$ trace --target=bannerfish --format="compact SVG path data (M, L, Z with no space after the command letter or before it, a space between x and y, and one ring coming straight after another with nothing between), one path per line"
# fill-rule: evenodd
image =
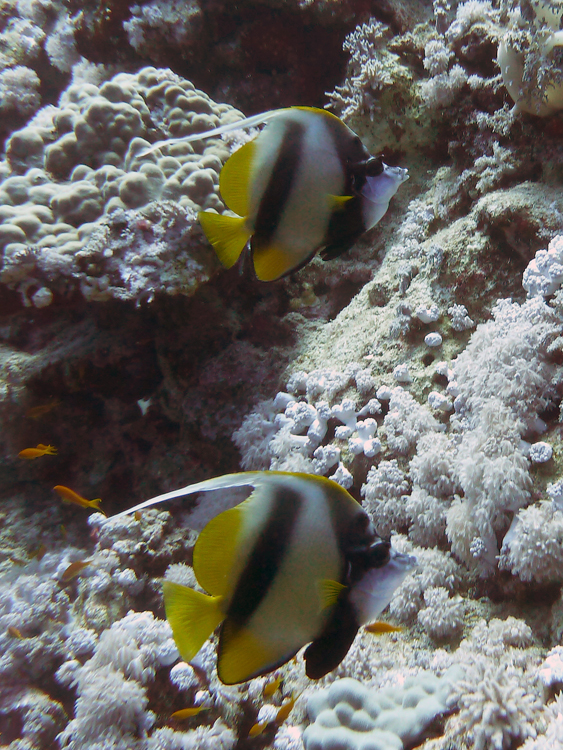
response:
M365 510L343 487L324 477L298 473L258 471L224 475L157 496L115 516L121 516L170 499L204 491L252 486L249 498L214 517L202 530L193 550L193 567L197 580L208 595L165 579L163 587L165 609L179 652L186 662L192 660L216 628L220 626L217 669L219 677L224 684L236 684L268 673L291 659L305 644L310 644L304 654L307 676L316 680L334 669L346 655L360 626L373 620L389 603L393 592L416 563L416 558L396 552L389 542L378 537Z
M205 211L198 215L203 230L222 264L229 269L235 264L249 241L255 274L260 281L272 281L301 268L320 250L323 260L333 259L349 249L365 231L375 226L387 211L390 200L408 176L408 169L387 166L379 157L372 157L357 135L337 117L325 110L307 107L293 107L272 111L211 130L155 145L146 154L163 145L178 141L193 141L264 123L268 123L257 137L234 152L222 168L219 179L219 188L224 203L236 216Z

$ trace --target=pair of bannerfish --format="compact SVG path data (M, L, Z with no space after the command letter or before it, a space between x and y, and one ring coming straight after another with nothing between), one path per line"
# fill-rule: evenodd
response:
M200 224L223 265L228 268L236 263L249 241L254 271L259 280L272 281L302 268L319 250L324 260L333 259L349 249L361 235L376 224L386 212L391 198L408 176L407 169L387 166L380 157L372 157L356 134L334 115L324 110L305 107L292 107L261 114L205 132L157 143L142 155L148 154L172 143L194 141L265 123L265 127L257 137L234 152L221 170L219 182L221 197L226 205L236 216L205 211L199 213Z
M165 579L164 596L166 615L182 658L190 662L219 625L218 677L226 684L236 684L269 672L291 659L303 646L307 675L316 680L335 668L346 655L360 626L374 620L389 602L394 591L417 561L393 549L389 542L378 537L368 515L347 491L332 480L312 475L280 472L248 472L215 478L163 494L124 512L132 513L162 501L204 491L249 487L254 489L245 501L213 518L200 533L193 554L193 568L198 582L208 595ZM298 107L266 113L207 132L154 145L150 152L170 142L196 140L264 123L267 128L231 156L221 171L219 187L225 204L236 216L206 212L198 214L203 229L225 267L234 266L249 241L256 278L265 281L275 280L303 266L320 250L324 259L337 257L380 220L401 183L408 178L407 169L386 166L380 158L371 157L358 136L336 117L322 110Z

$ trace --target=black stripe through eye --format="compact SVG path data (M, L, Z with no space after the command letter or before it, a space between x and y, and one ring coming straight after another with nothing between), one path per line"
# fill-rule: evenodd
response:
M236 587L226 616L234 626L242 627L256 610L269 589L281 565L291 539L293 530L302 502L302 497L297 491L287 488L275 488L270 516L248 560Z
M293 185L301 157L304 131L304 126L300 123L288 121L286 127L274 166L267 186L261 199L256 219L254 235L252 241L253 247L257 249L269 246L275 233Z

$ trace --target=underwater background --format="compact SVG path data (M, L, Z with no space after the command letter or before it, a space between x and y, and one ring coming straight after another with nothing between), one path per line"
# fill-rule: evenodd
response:
M135 5L109 0L0 0L0 463L0 747L12 750L178 750L205 749L348 750L563 749L563 454L560 406L563 390L563 4L560 0L185 0L164 0ZM162 579L193 586L193 545L208 520L234 502L224 490L107 521L108 517L161 493L223 474L270 469L332 477L362 503L380 535L419 562L399 586L382 618L395 627L380 635L362 628L341 665L317 682L307 679L301 654L269 675L227 687L217 678L215 635L190 665L181 661L163 608ZM328 262L316 257L294 274L273 282L256 281L247 263L224 269L198 224L198 211L225 211L218 185L222 165L259 130L239 130L146 153L151 143L210 130L261 112L294 105L329 109L357 133L370 153L410 172L382 219L345 254Z

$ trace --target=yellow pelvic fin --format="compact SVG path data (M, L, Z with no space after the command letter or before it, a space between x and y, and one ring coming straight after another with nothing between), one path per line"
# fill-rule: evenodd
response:
M250 237L244 218L222 215L209 212L199 212L198 217L203 230L209 242L213 246L222 265L229 269L235 264L244 248Z
M403 628L399 626L395 626L389 623L381 621L377 621L372 623L365 626L365 630L373 634L381 634L393 632L402 632Z
M224 618L219 606L221 597L210 597L180 584L165 580L163 584L163 588L166 617L170 624L176 644L183 660L190 661L198 652L204 643Z
M204 589L214 596L226 596L228 592L229 574L232 568L235 554L239 541L239 535L245 508L245 502L221 513L210 521L201 532L194 548L193 563L194 572L199 583Z
M336 604L341 592L348 587L334 580L326 579L319 583L319 590L321 602L321 607L323 610Z
M232 154L223 167L220 174L219 185L221 195L228 208L241 216L247 216L249 212L249 188L252 166L256 151L256 145L255 141L250 141Z
M350 201L354 196L348 196L330 195L329 193L328 198L330 207L333 211L337 211L343 209L348 201Z
M253 249L253 256L254 268L257 278L262 281L272 281L281 277L301 262L293 257L282 248L272 245L266 247ZM305 260L304 256L301 260Z
M250 630L246 628L233 628L227 619L221 632L217 669L220 680L225 684L236 684L246 681L267 671L269 667L279 662Z

